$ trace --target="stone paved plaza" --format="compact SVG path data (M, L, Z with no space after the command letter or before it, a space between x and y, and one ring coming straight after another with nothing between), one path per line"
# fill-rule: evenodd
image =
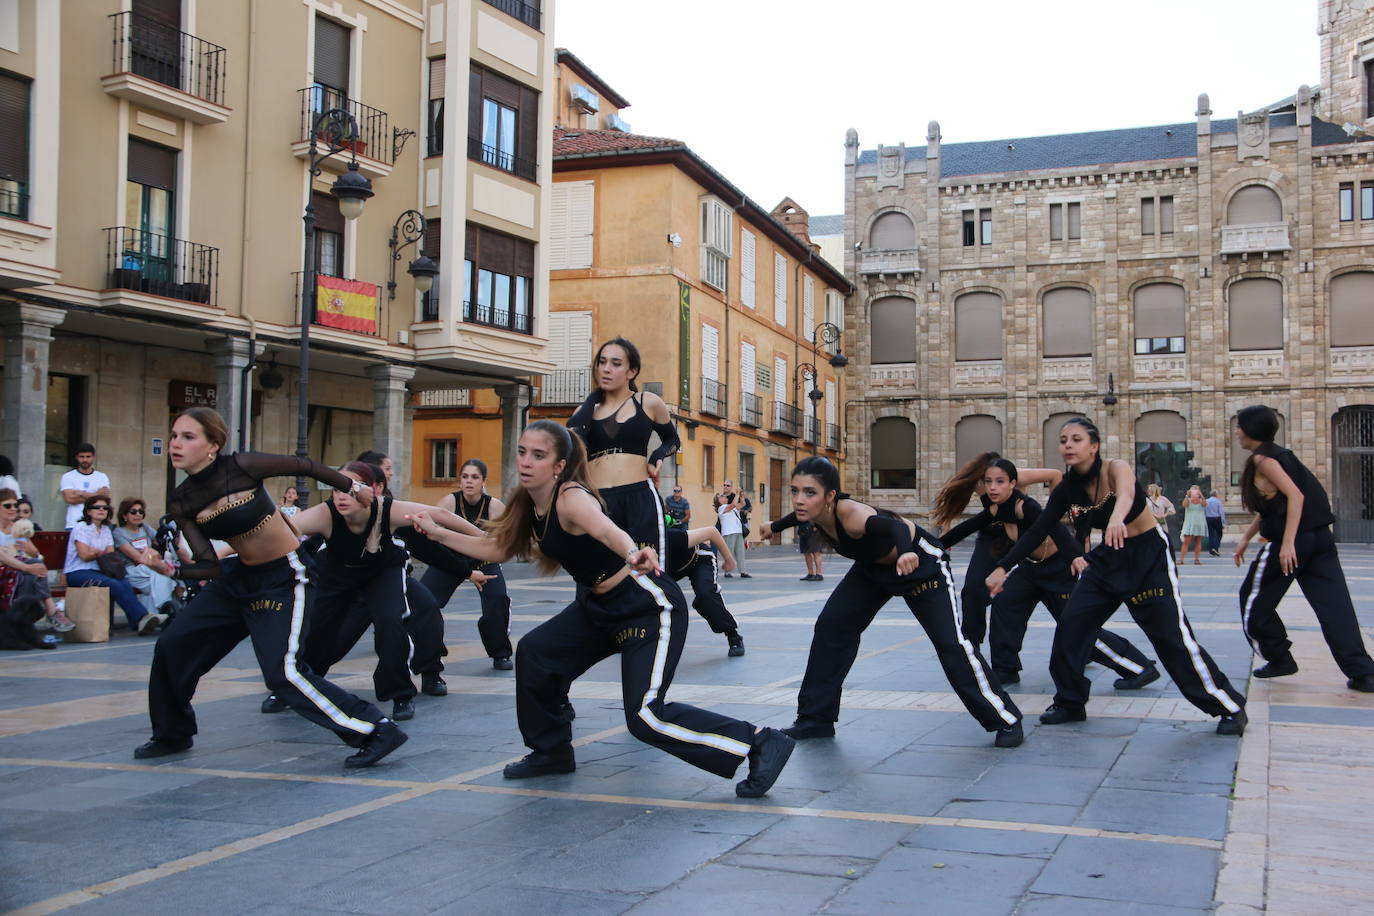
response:
M954 699L919 624L894 600L869 629L849 681L836 739L803 742L767 799L736 800L732 785L634 741L624 728L617 668L604 662L574 686L578 772L511 784L500 768L524 753L515 724L512 673L493 671L476 638L474 593L465 586L448 606L448 698L419 697L408 744L377 768L360 774L342 767L347 748L295 715L262 716L262 680L246 642L203 682L196 701L201 731L190 754L144 763L130 754L148 735L145 689L153 642L119 630L108 644L64 646L53 652L0 653L0 911L107 913L673 913L1005 913L1367 912L1374 880L1358 852L1374 800L1368 764L1374 745L1374 698L1347 691L1300 595L1284 601L1303 671L1279 683L1251 683L1251 729L1242 741L1220 737L1165 678L1133 696L1112 691L1110 671L1090 666L1095 689L1087 723L1047 728L1035 720L1053 689L1045 667L1052 631L1043 609L1034 618L1023 655L1027 668L1013 695L1027 715L1025 745L1000 751ZM725 642L695 617L670 696L774 727L790 724L815 614L849 563L830 556L825 583L801 583L802 563L793 549L749 551L751 579L723 583L749 649L745 658L727 659ZM1182 567L1182 588L1198 637L1238 686L1246 683L1252 658L1238 625L1236 590L1242 574L1225 557ZM519 566L510 568L517 637L559 608L573 593L568 579L538 579ZM1374 553L1347 547L1346 568L1367 635L1374 620ZM335 671L341 683L370 698L371 652L359 650ZM1122 611L1112 627L1148 646Z

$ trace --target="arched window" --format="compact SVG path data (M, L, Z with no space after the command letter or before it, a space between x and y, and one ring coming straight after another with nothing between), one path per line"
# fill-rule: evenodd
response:
M1160 410L1144 413L1135 421L1136 474L1141 484L1159 483L1167 489L1178 479L1187 445L1187 422L1181 415L1174 411Z
M1002 312L1002 298L999 294L988 292L970 292L960 296L955 300L956 360L988 360L1001 359L1003 355Z
M1340 275L1331 280L1329 297L1331 346L1374 346L1374 271L1357 271Z
M1060 430L1064 423L1072 418L1085 416L1076 412L1054 413L1044 422L1043 429L1043 467L1050 468L1062 468L1064 463L1060 455L1059 446Z
M892 296L875 300L870 309L871 360L872 364L913 363L917 362L917 302L906 297Z
M869 249L874 250L908 250L916 248L916 234L915 227L911 219L902 212L891 211L880 215L874 222L870 232Z
M1186 325L1186 303L1183 288L1173 283L1157 282L1143 285L1136 290L1133 297L1135 354L1185 353Z
M973 415L962 418L956 425L955 435L956 447L956 467L961 467L967 461L976 455L990 451L1002 451L1003 430L1002 423L994 417L987 415Z
M1278 280L1266 278L1246 278L1233 283L1228 289L1230 350L1279 349L1283 348L1283 286Z
M902 417L887 417L876 420L870 428L872 487L876 489L914 489L916 485L916 430L914 424Z
M1094 323L1092 294L1086 290L1075 288L1058 288L1046 292L1042 299L1042 328L1043 356L1048 357L1084 356L1093 354Z
M1282 204L1278 195L1271 189L1263 185L1249 185L1239 190L1228 203L1226 221L1227 225L1250 225L1283 222Z

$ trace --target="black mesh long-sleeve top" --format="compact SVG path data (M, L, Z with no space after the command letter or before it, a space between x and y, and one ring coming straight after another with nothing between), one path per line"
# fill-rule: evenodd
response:
M184 480L173 492L168 511L185 537L195 562L182 567L179 576L188 579L209 579L219 577L220 564L210 539L227 540L252 534L264 526L277 510L261 481L274 477L308 477L323 482L339 491L348 492L356 482L338 471L311 459L255 452L218 455L208 467ZM205 508L230 495L245 492L250 494L206 512Z
M1042 515L1042 509L1038 502L1018 489L1014 489L1011 496L1000 505L994 505L986 495L981 496L984 509L978 514L954 527L940 537L946 548L952 547L975 532L980 532L995 524L1014 526L1018 532L1026 531L1034 527ZM1083 554L1081 545L1063 524L1052 524L1049 530L1049 537L1055 542L1057 549L1072 558ZM1021 515L1018 519L1016 506L1021 505ZM1037 543L1032 549L1039 548Z

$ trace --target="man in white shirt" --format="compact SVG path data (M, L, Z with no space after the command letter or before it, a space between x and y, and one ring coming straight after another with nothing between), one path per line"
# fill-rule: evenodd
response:
M110 498L110 482L106 474L94 469L95 449L91 443L83 443L77 447L75 456L76 468L65 473L60 480L60 493L67 506L65 527L69 530L81 521L84 503L90 496L98 495Z

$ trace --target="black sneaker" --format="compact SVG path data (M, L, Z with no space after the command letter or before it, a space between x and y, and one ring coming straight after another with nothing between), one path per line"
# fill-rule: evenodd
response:
M785 733L772 728L764 728L755 735L748 755L749 771L747 777L736 785L736 796L743 798L758 798L764 796L776 781L795 748L795 741Z
M492 659L492 663L493 669L506 671L513 670L514 664L508 655L503 657L496 657Z
M835 727L833 722L817 719L798 717L791 726L781 730L781 733L795 740L804 740L814 738L835 737Z
M1267 661L1264 665L1254 670L1254 676L1261 678L1272 678L1292 675L1298 672L1299 667L1290 654L1281 658Z
M285 711L290 708L286 701L274 693L267 696L261 703L260 710L263 714L273 714Z
M503 770L503 776L508 779L522 779L548 775L572 773L576 770L575 757L572 748L569 746L558 751L546 752L535 751L528 754L519 761L506 765Z
M421 690L424 694L438 697L445 696L449 693L446 683L442 677L436 673L434 674L427 673L422 675L422 682Z
M728 657L740 657L746 654L743 640L736 629L726 631L728 647Z
M1374 693L1374 674L1366 674L1348 679L1347 684L1348 688L1354 690L1367 693Z
M406 721L414 718L415 713L413 697L407 698L398 698L393 700L393 707L390 719L394 721Z
M1114 687L1118 690L1134 690L1142 688L1159 679L1160 674L1153 661L1139 674L1127 677L1123 676L1114 681Z
M1020 681L1019 672L1006 670L993 669L993 672L1003 687L1019 684Z
M363 768L372 767L407 741L408 737L396 724L388 719L382 719L376 726L373 732L357 752L345 759L344 764L346 768Z
M193 746L193 740L190 736L180 739L170 739L154 738L136 748L133 755L135 759L145 759L156 758L187 751Z
M1019 721L1014 724L1005 726L997 731L994 742L995 747L1002 748L1012 748L1020 746L1024 740L1023 727Z
M824 581L823 575L819 574L814 574L812 581Z
M1227 735L1242 736L1248 723L1248 716L1242 708L1237 713L1221 717L1215 731L1220 735Z
M1053 725L1086 720L1086 709L1051 704L1040 716L1040 723L1047 725Z
M742 571L739 575L739 578L744 579L748 579L752 578L752 575Z

